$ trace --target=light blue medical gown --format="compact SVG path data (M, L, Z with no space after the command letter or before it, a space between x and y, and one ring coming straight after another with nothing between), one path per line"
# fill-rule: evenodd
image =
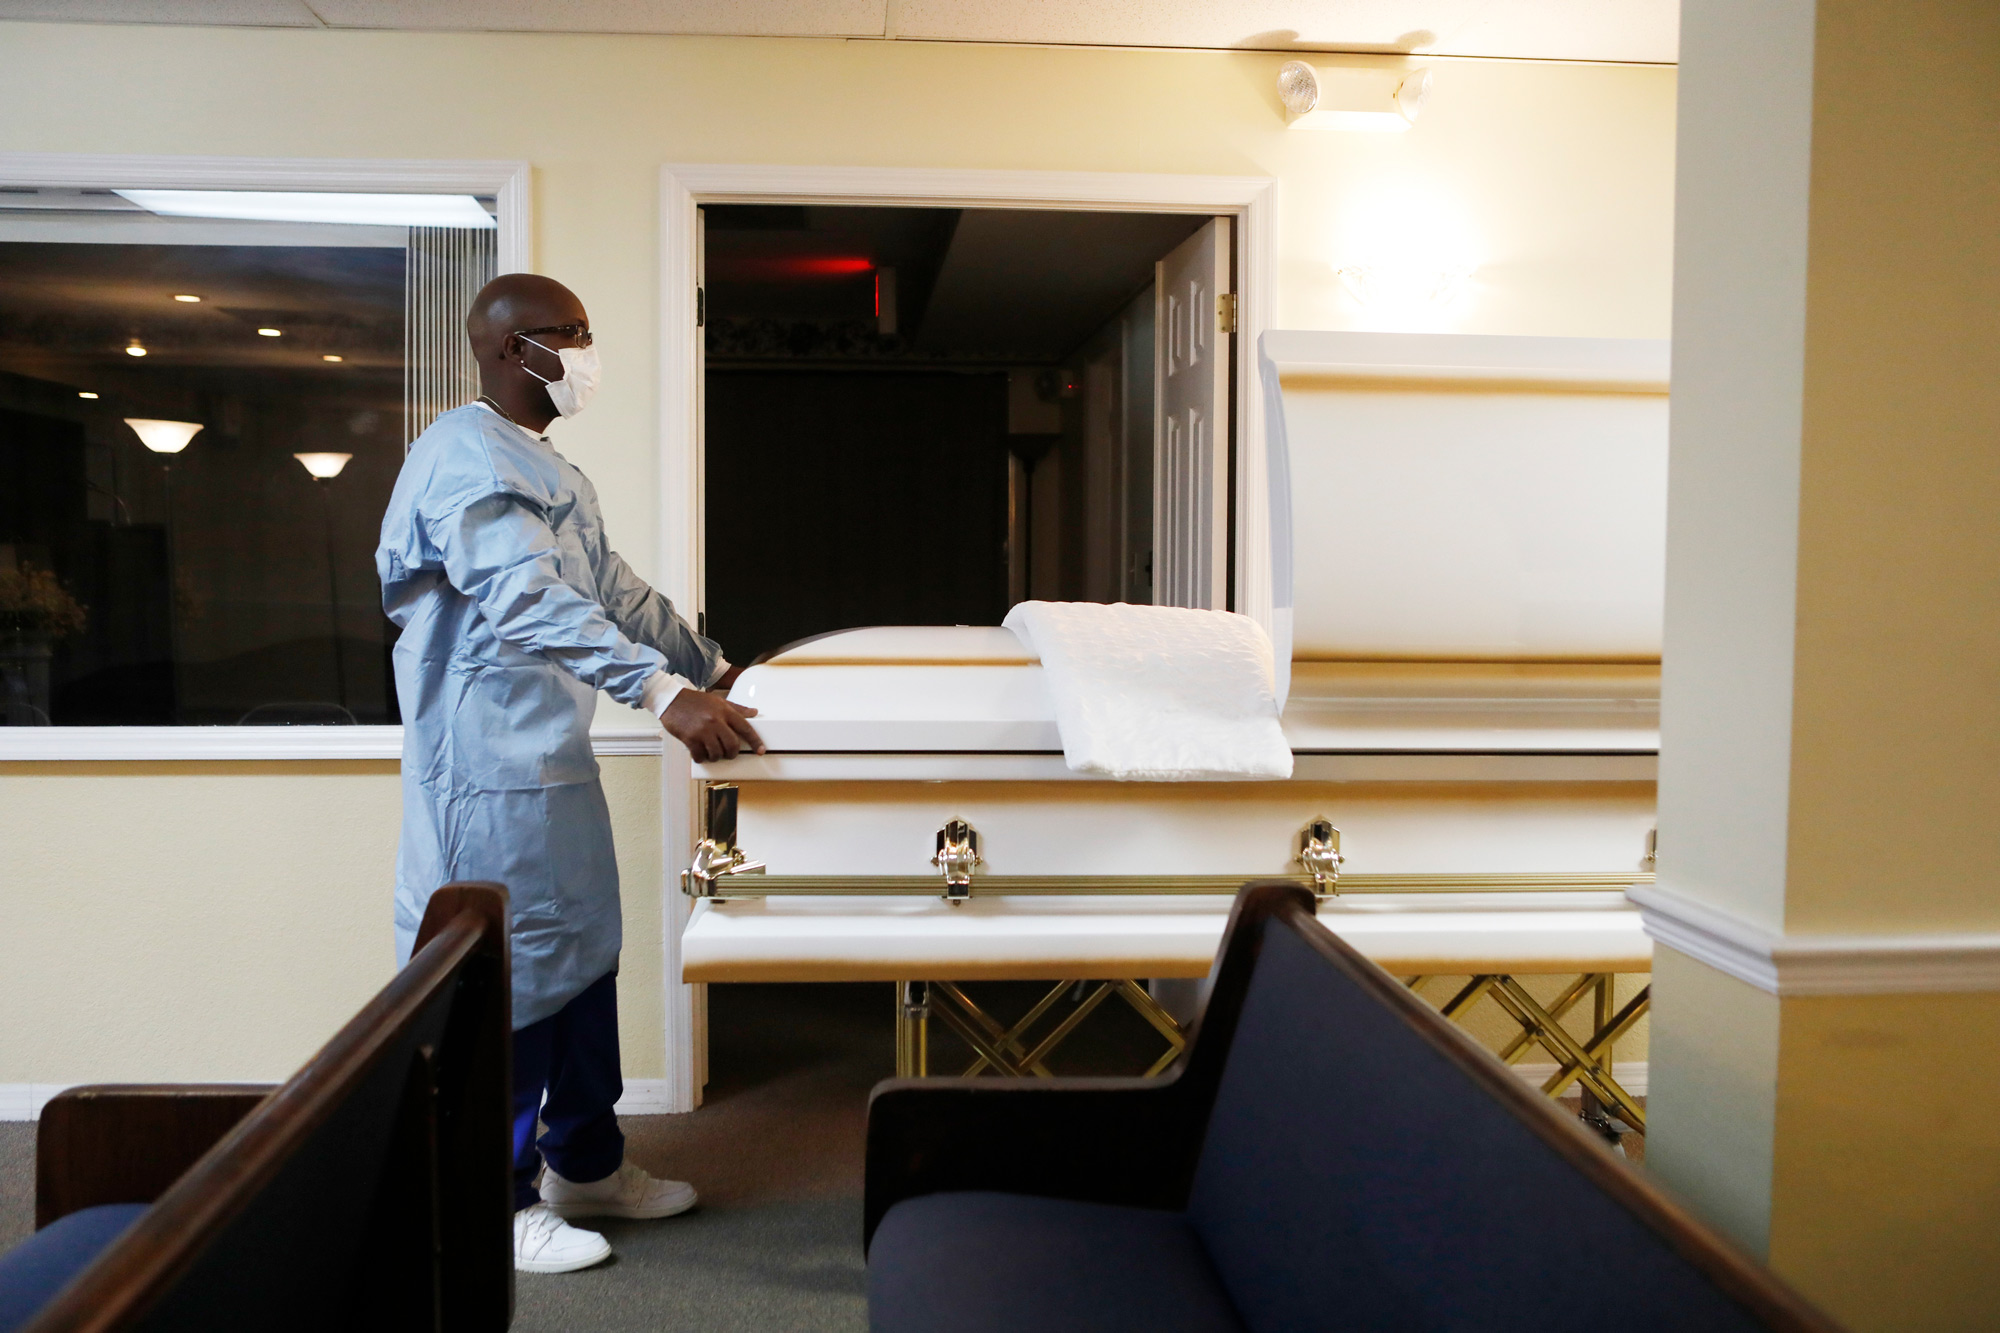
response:
M418 438L405 461L384 518L377 558L386 614L403 630L392 657L404 727L402 831L397 864L394 919L400 959L407 961L429 897L442 883L486 879L506 885L512 906L513 1024L518 1029L550 1015L616 966L621 940L619 888L609 816L588 734L598 689L636 705L647 679L662 668L705 687L722 661L718 646L698 634L606 544L596 492L586 477L547 442L476 404L444 413Z

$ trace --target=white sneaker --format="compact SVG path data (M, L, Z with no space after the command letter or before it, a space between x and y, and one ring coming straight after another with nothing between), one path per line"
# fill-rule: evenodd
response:
M626 1159L617 1170L603 1180L580 1184L563 1178L551 1168L544 1171L541 1187L542 1200L549 1210L562 1218L609 1217L636 1219L662 1218L687 1211L698 1201L694 1188L685 1182L651 1178L639 1165Z
M517 1271L533 1273L559 1273L575 1271L595 1265L610 1257L613 1248L601 1234L571 1226L545 1204L536 1204L514 1213L515 1267Z

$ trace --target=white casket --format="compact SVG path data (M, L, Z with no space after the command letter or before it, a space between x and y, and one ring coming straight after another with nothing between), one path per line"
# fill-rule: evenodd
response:
M1337 882L1320 850L1322 919L1400 973L1645 971L1651 950L1622 889L1646 878L1653 820L1665 494L1665 344L1405 335L1266 334L1269 434L1271 607L1259 610L1280 650L1283 723L1297 762L1288 782L1139 783L1084 780L1066 767L1042 668L1011 632L997 627L859 628L795 644L742 673L731 698L756 707L768 754L696 767L704 783L734 785L734 826L699 850L688 888L699 898L681 946L686 980L1198 976L1208 969L1233 887L1250 877L1308 876L1327 825L1338 830ZM937 863L942 829L957 820L976 832L978 863L956 887ZM1302 833L1321 826L1302 863Z

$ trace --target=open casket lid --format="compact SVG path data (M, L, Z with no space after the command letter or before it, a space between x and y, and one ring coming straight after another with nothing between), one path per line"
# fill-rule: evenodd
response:
M1667 344L1646 341L1271 331L1259 345L1269 578L1246 580L1247 611L1270 632L1285 729L1295 752L1656 752L1665 509ZM730 697L761 710L756 724L772 752L1060 753L1053 702L1035 657L1004 627L855 628L796 643L742 674Z

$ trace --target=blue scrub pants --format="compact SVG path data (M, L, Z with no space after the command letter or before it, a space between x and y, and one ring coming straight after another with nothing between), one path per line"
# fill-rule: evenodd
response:
M624 1156L624 1138L612 1109L622 1093L614 971L602 977L552 1015L513 1032L515 1206L517 1211L540 1201L535 1179L545 1159L564 1178L581 1184L603 1179L619 1168ZM546 1130L536 1139L538 1118Z

